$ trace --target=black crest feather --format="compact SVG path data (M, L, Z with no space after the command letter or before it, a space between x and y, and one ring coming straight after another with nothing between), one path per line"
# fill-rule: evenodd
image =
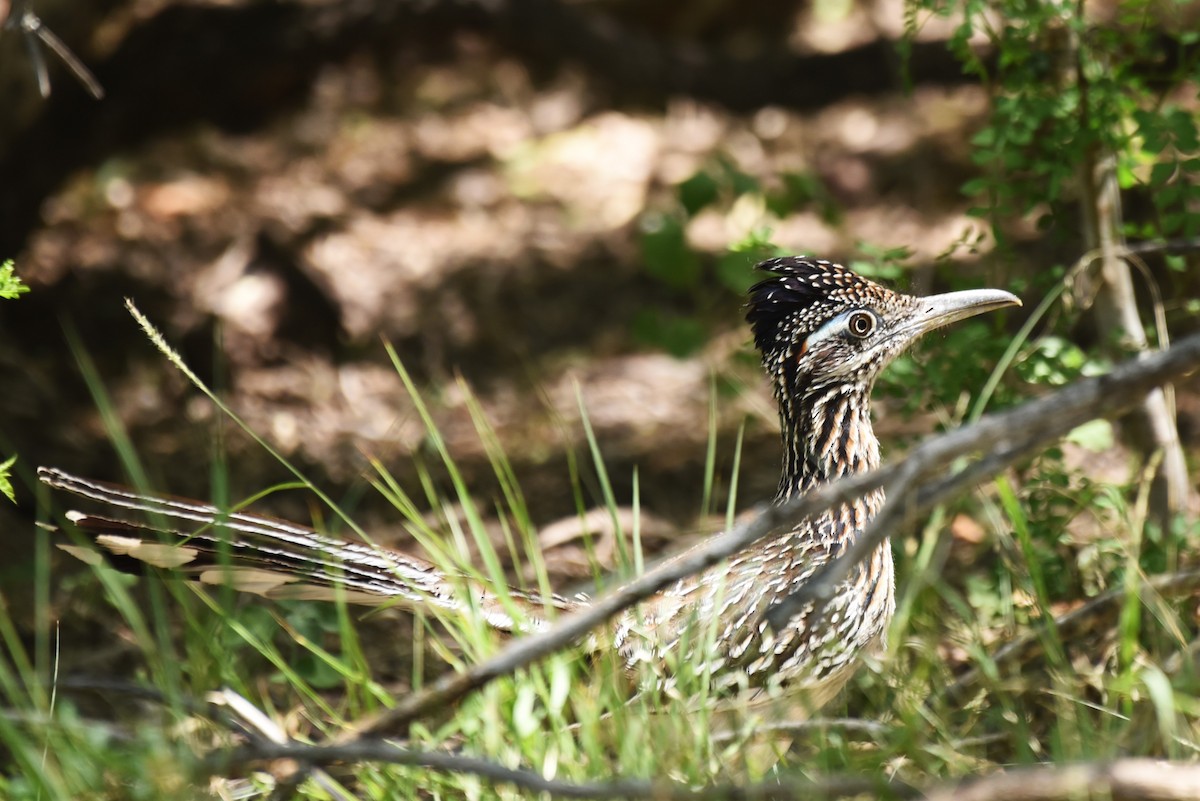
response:
M798 256L787 256L768 260L757 265L757 269L774 274L750 288L746 318L752 328L756 346L764 356L790 344L795 332L781 329L798 327L806 322L818 325L826 319L819 311L832 301L845 299L853 293L863 294L871 284L847 268L828 261Z

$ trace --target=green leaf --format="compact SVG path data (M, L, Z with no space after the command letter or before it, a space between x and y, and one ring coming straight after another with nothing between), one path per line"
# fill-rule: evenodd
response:
M20 295L30 291L28 286L24 285L14 273L14 264L11 259L3 262L0 266L0 298L7 299L14 299Z
M756 178L741 171L731 166L729 168L729 179L733 193L737 196L754 192L759 192L761 188L760 183Z
M14 455L0 464L0 492L7 497L10 501L15 503L15 495L11 483L11 470L18 457Z
M716 273L719 281L725 286L734 292L740 295L745 293L755 281L753 270L757 257L753 252L735 251L724 254L718 261L716 267Z
M334 667L324 660L311 653L304 653L293 658L292 663L296 673L314 687L320 689L332 689L343 685L343 676Z
M985 148L994 145L996 141L996 133L994 127L987 127L978 132L972 139L971 142L976 148Z
M707 341L708 331L698 319L643 308L635 317L632 328L635 338L646 344L659 348L679 358L685 357L696 351Z
M1168 162L1164 163L1160 162L1153 165L1151 172L1149 181L1151 186L1156 187L1166 185L1175 174L1177 165L1173 162Z
M1170 681L1164 673L1153 665L1148 665L1140 672L1139 677L1149 696L1155 710L1158 724L1164 742L1171 742L1176 737L1177 719L1175 694Z
M773 232L770 227L763 226L752 229L741 239L731 245L730 252L748 253L753 254L755 259L759 260L784 255L785 251L772 243L771 239Z
M642 255L648 272L663 283L678 289L688 289L697 285L701 275L701 266L697 255L688 247L683 226L680 220L670 216L652 215L644 221L644 232L642 238Z
M563 710L569 697L571 688L571 676L566 664L561 661L554 661L549 664L550 680L550 689L548 705L551 711L558 713Z
M1189 216L1186 212L1174 212L1162 215L1161 225L1164 233L1170 235L1178 232L1183 228L1185 221Z
M719 192L719 187L715 178L709 172L701 171L696 173L678 185L677 189L678 197L686 212L689 216L693 216L717 199Z
M1111 423L1107 420L1097 419L1084 424L1074 429L1066 436L1066 440L1075 444L1089 451L1098 453L1110 450L1114 446L1115 439Z
M1200 146L1200 142L1195 121L1192 113L1181 109L1173 109L1167 116L1167 126L1174 137L1176 148L1184 152L1193 152Z
M1117 165L1117 178L1120 188L1124 189L1128 189L1136 184L1136 176L1129 163L1123 161Z
M528 737L536 733L539 727L539 722L534 710L536 698L534 685L528 682L524 682L517 688L517 696L513 708L513 721L514 729L520 737Z
M967 197L975 197L985 193L989 185L989 181L984 178L974 178L962 184L960 192Z

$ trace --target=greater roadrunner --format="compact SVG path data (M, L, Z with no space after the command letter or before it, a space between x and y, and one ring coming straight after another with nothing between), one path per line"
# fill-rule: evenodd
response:
M668 668L683 661L707 659L718 684L727 690L781 686L803 693L810 709L834 696L855 669L858 654L882 646L894 607L893 553L886 541L841 585L819 616L804 608L779 629L769 627L762 613L800 586L859 534L884 503L881 490L801 521L792 530L749 547L720 566L680 582L651 598L617 622L612 639L630 668L643 661ZM778 402L784 455L778 503L845 475L877 468L880 448L871 425L869 398L873 383L887 364L922 334L957 320L1021 302L1015 296L999 290L973 290L919 298L893 292L835 263L800 257L784 257L759 264L770 276L751 288L747 317ZM545 627L548 607L566 611L588 604L586 598L539 597L508 589L509 598L413 556L324 536L307 527L252 514L227 512L199 502L140 494L119 486L75 477L54 468L40 468L39 475L46 484L122 509L148 513L147 524L71 511L67 517L121 568L143 563L272 598L342 599L369 604L398 602L482 615L492 627L518 633ZM89 548L66 544L63 548L90 563L101 557ZM711 637L700 636L702 625L715 625Z

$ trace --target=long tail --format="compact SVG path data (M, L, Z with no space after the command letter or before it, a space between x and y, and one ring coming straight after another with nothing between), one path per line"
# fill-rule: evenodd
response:
M92 565L102 560L101 549L114 566L127 571L143 565L179 573L206 584L223 585L275 599L343 600L368 605L401 604L411 608L428 607L479 616L495 629L513 632L533 631L547 625L547 607L568 611L577 604L557 596L543 598L513 588L499 595L470 577L449 575L427 561L400 552L325 536L310 528L274 518L240 512L228 512L198 501L139 493L120 485L78 477L55 468L39 467L39 480L54 488L96 501L108 507L147 514L149 523L71 511L65 516L98 547L60 544L59 548Z

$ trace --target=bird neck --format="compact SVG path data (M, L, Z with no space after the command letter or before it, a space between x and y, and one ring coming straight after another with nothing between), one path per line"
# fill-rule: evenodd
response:
M802 397L780 396L780 406L784 461L777 501L781 502L846 475L865 472L878 467L880 461L878 441L872 427L870 412L870 387L859 384L834 384L809 389Z

